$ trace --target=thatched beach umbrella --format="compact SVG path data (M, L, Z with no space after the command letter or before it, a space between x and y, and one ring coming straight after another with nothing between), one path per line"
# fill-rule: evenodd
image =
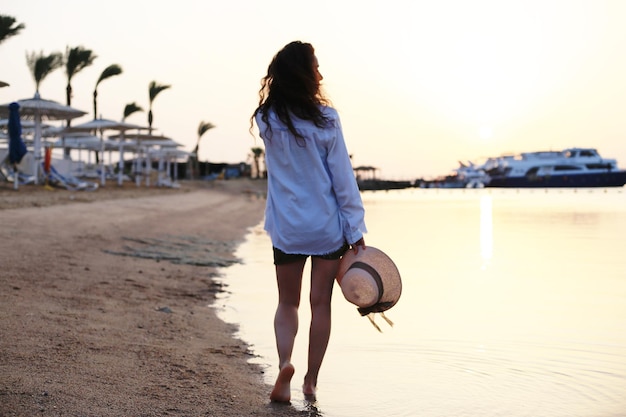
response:
M136 132L127 134L126 138L131 139L137 143L136 173L141 174L141 160L143 156L145 158L146 166L145 174L146 178L146 186L150 186L151 159L150 158L149 149L154 146L171 146L175 142L170 138L160 135L146 133L148 134ZM137 174L136 183L139 186L141 180L140 175ZM110 139L119 139L123 134L111 136Z
M16 101L20 107L20 111L22 118L32 118L35 123L35 130L33 148L34 155L33 162L33 173L35 177L35 184L38 184L40 168L41 163L43 159L41 139L41 127L43 119L54 120L67 120L82 116L87 113L82 111L59 103L54 101L42 99L37 91L32 99L24 99ZM0 115L8 115L10 103L0 105Z
M123 175L123 148L124 132L128 130L133 130L148 129L134 124L106 119L98 118L100 119L94 119L88 122L70 127L66 129L66 132L87 132L96 130L100 131L100 140L101 150L100 167L101 185L105 185L106 180L104 166L104 143L103 132L106 130L112 130L120 132L121 137L119 150L120 154L120 160L118 178L118 185L122 185Z

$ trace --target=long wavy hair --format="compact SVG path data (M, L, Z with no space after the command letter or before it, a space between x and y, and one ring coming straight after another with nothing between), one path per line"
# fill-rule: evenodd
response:
M251 128L256 115L260 112L261 118L269 128L268 137L271 138L271 126L269 122L270 109L274 111L281 122L285 124L291 133L297 138L305 139L294 127L292 117L311 121L317 126L324 129L328 122L319 105L328 105L329 101L322 92L316 75L314 47L310 44L299 41L295 41L288 44L274 56L268 68L267 73L261 80L261 88L259 92L259 105L250 119Z

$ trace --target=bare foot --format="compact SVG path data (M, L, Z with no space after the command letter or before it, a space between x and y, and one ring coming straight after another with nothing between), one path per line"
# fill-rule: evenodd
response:
M306 382L303 386L303 392L305 399L306 400L310 402L315 402L316 400L316 393L317 387L313 384L307 384Z
M276 402L290 402L290 381L294 374L295 370L292 364L288 363L281 369L278 376L273 389L270 395L270 400Z

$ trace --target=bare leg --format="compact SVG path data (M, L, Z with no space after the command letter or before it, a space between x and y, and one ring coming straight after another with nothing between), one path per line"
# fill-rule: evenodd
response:
M290 382L295 370L291 362L291 357L298 328L298 310L300 299L302 276L305 260L288 264L276 266L276 272L279 295L279 300L274 320L274 325L277 349L279 358L279 367L280 371L270 396L271 401L290 402Z
M335 278L339 265L339 260L326 260L318 258L312 258L311 281L310 301L311 309L311 319L309 335L308 369L304 379L303 392L309 400L314 399L317 385L317 380L319 372L329 341L331 329L331 304L332 292Z

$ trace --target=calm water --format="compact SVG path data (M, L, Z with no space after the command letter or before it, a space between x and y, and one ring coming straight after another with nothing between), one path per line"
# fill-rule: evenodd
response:
M306 404L300 390L306 364L305 354L308 324L308 279L304 287L300 329L293 359L296 370L292 386L292 406L298 410L310 410L310 416L341 417L396 416L442 417L458 416L477 417L609 417L626 416L626 189L596 190L411 190L363 194L369 231L365 242L386 251L395 261L403 277L403 294L397 305L386 314L396 324L392 328L378 317L381 334L347 302L336 286L331 341L320 376L317 404ZM260 225L253 229L237 254L246 263L223 270L231 293L216 301L224 320L240 324L240 337L251 344L270 384L275 380L277 368L272 324L276 297L270 242Z

